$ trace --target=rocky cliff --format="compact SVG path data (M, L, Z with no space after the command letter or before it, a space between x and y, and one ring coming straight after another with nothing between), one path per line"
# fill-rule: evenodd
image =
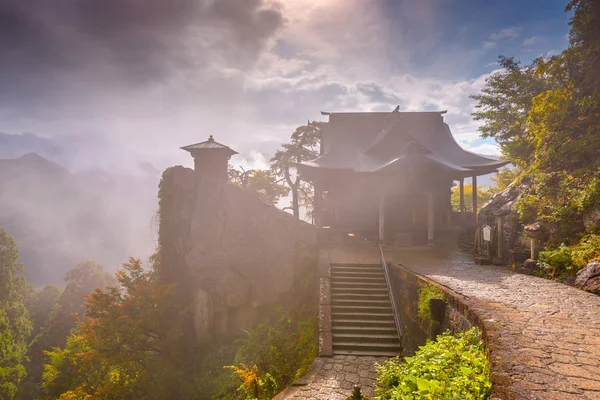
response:
M257 323L267 311L280 306L317 302L316 286L309 283L316 267L316 236L313 227L274 207L265 204L253 194L233 185L211 181L192 170L177 166L164 171L159 194L159 236L161 275L165 281L176 282L177 300L192 307L194 337L200 344L209 342L218 334L237 334Z

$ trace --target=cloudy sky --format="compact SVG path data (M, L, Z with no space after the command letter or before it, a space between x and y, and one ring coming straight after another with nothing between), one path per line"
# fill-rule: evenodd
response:
M498 67L496 63L498 54L513 56L527 62L540 55L561 51L567 44L568 23L564 11L565 0L141 0L0 0L0 131L11 133L32 132L49 138L67 135L89 144L89 149L146 159L161 168L171 164L191 165L191 159L178 147L207 139L209 134L240 152L244 158L233 161L260 166L297 126L311 119L324 119L319 111L391 110L398 104L403 111L448 110L446 120L464 148L490 154L498 151L492 142L478 139L477 126L470 115L474 103L468 97L481 89L487 76Z

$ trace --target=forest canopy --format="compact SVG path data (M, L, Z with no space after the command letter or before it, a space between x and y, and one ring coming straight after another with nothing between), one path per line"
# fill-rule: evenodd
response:
M526 190L516 206L521 219L525 223L540 222L553 227L556 241L577 239L584 230L583 217L600 207L600 73L600 2L589 0L571 0L565 10L573 13L570 20L569 47L558 55L537 58L530 64L524 66L513 58L500 56L499 61L502 70L489 77L481 93L472 97L477 101L473 117L484 122L480 129L483 137L493 138L500 144L503 154L516 168L517 183L526 184Z

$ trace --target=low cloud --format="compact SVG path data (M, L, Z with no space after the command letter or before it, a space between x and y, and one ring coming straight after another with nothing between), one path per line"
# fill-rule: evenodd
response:
M490 35L490 39L495 40L510 39L514 39L520 36L521 28L517 27L506 27L508 28L504 28L497 32Z
M540 39L539 37L535 36L527 38L522 42L522 45L526 47L529 46L539 43Z
M465 145L465 149L476 153L484 155L499 156L501 155L501 150L497 144L485 143L481 143L476 145Z

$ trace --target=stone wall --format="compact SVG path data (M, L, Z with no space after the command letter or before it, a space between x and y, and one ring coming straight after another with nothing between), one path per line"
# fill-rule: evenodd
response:
M391 264L389 268L391 285L401 328L401 338L404 355L412 355L420 346L425 344L428 339L434 339L439 334L448 330L454 333L462 332L471 328L475 317L466 307L463 302L458 299L450 292L438 284L407 269L397 264ZM445 295L444 302L432 302L432 319L422 320L419 316L419 291L427 285L433 285L441 289Z
M192 306L194 336L199 343L208 343L218 335L238 334L254 325L279 306L290 307L306 305L315 309L318 300L316 235L313 227L274 207L265 204L253 194L234 185L210 183L190 169L177 166L164 172L159 195L159 243L161 258L161 277L168 282L176 282L177 299L182 306Z

